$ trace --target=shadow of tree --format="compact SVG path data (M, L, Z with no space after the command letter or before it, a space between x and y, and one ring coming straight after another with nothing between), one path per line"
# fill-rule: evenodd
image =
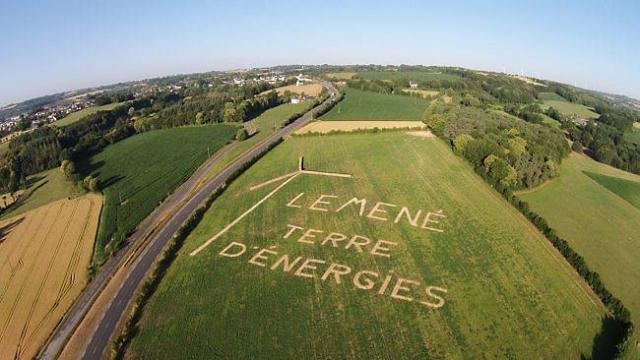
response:
M108 178L101 182L100 186L102 189L106 188L115 184L119 181L125 178L124 176L116 175L115 175Z
M28 188L32 186L36 183L45 178L45 176L36 175L29 177L26 181L26 187Z
M24 216L23 216L19 218L4 225L4 226L0 227L0 244L2 244L6 239L13 229L15 228L23 222L25 218Z
M620 340L626 333L626 323L609 315L608 315L603 318L600 330L593 340L592 351L590 356L581 356L581 358L586 359L600 360L601 359L613 359L616 357L617 349L617 345L619 344Z

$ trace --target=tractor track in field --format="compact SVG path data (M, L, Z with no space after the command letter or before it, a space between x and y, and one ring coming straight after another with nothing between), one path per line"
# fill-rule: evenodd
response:
M91 214L95 207L95 202L89 199L89 208L87 212L87 216L80 232L80 237L76 243L71 257L69 263L66 268L63 280L56 296L56 298L51 306L31 332L25 339L25 344L28 344L33 337L42 327L48 318L58 307L63 298L69 293L75 283L75 278L83 247L82 245L87 242L87 233L91 219Z
M15 271L9 261L13 255L17 250L17 249L21 247L13 247L9 253L8 252L7 259L8 261L4 263L0 266L0 273L2 273L8 264L11 268L11 272ZM28 227L29 228L31 224L34 220L37 217L31 216L26 220L28 224L21 229L16 230L16 231L20 231L20 236L15 236L20 239ZM11 235L11 233L5 235L7 236L7 237ZM2 295L0 295L0 298L2 298ZM24 216L21 217L24 218Z
M4 271L7 265L10 267L10 277L6 284L2 284L2 288L0 291L0 303L1 305L11 283L13 278L19 269L24 264L22 259L27 248L28 244L22 247L17 246L10 250L12 251L7 255L7 261L2 264L2 267L0 267L0 274ZM38 217L34 216L30 216L26 225L21 229L17 230L21 232L19 236L16 235L17 238L22 238L24 234L31 226L33 221ZM22 250L14 266L11 263L11 259L14 254L19 248ZM44 217L40 217L40 221L37 226L39 228L44 220Z
M73 221L76 213L78 209L79 201L73 202L73 208L58 239L54 250L50 257L45 274L38 287L38 289L29 309L28 315L20 333L17 343L17 347L16 358L20 358L23 350L23 345L24 341L27 336L28 329L42 294L43 289L47 283L50 276L59 252L63 244L63 241L67 236L69 228ZM45 237L50 233L48 231Z
M14 315L17 307L20 302L23 293L27 287L28 283L26 281L21 284L20 288L6 319L0 330L0 343L3 341L4 337ZM33 261L31 265L27 271L27 279L31 275L37 263L38 262ZM35 257L39 258L42 251L46 242L42 241L39 246ZM58 219L60 212L59 210L55 215L54 222ZM61 205L57 208L62 208L62 203ZM37 231L33 236L37 235ZM38 226L38 231L40 228ZM47 219L47 217L44 218Z
M29 238L24 246L20 247L22 251L20 253L15 266L11 267L10 276L8 280L0 293L0 306L4 301L7 293L12 283L14 278L18 271L24 264L23 259L31 243ZM47 218L46 216L50 209L46 209L44 216L40 217L41 221L37 225L34 234L38 232ZM26 234L30 227L25 227L24 233L21 233L21 237ZM4 265L8 264L11 261L7 261L3 266L3 269L0 269L0 272L4 270ZM34 215L32 218L36 218Z

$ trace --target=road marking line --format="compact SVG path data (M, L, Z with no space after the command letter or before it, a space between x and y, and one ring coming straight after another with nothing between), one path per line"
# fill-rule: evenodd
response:
M190 256L195 256L214 241L225 233L232 227L240 221L246 216L267 200L287 184L301 174L300 172L297 172L273 190L263 198L225 227L219 232L199 247L190 253Z

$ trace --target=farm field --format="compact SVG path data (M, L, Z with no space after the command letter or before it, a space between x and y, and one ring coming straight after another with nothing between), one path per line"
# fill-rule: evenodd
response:
M326 134L332 131L350 131L379 128L380 129L385 129L400 128L411 129L424 128L425 124L421 121L315 121L308 124L295 132L295 134L318 133Z
M90 262L101 206L101 197L94 194L89 194L70 200L59 200L4 221L0 223L1 236L0 241L0 359L27 359L35 357L38 350L86 284L88 277L88 266Z
M334 73L327 73L326 76L331 79L340 80L349 80L353 78L358 73L354 72L336 72Z
M515 78L529 84L535 85L536 86L547 87L547 85L542 83L538 82L531 78L523 76L515 76Z
M411 120L416 121L421 120L424 112L429 104L426 100L416 97L397 95L388 95L345 87L340 91L344 91L344 99L337 104L326 114L321 117L322 120Z
M371 71L369 72L361 72L357 74L362 78L368 80L408 80L413 81L444 80L454 81L460 78L453 74L437 72L419 71Z
M287 91L298 94L304 93L306 95L315 97L319 95L323 88L323 85L320 83L312 83L308 84L298 86L296 85L291 85L280 87L275 89L279 95L283 95Z
M53 124L59 127L67 126L81 120L86 117L100 111L106 111L111 110L124 103L113 103L100 106L94 106L83 109L72 113L59 120L55 121Z
M5 219L28 211L47 204L53 201L78 195L83 191L78 189L70 182L66 179L64 175L57 167L28 177L27 181L28 187L11 208L0 216L0 219Z
M105 199L97 241L96 252L96 259L101 260L104 256L105 248L112 238L121 238L131 231L172 191L190 176L208 158L208 150L212 154L234 137L237 127L225 125L207 125L209 126L190 127L156 130L136 135L111 145L81 164L84 173L89 173L98 177Z
M258 130L258 132L250 138L236 144L227 152L221 155L220 159L216 165L212 166L203 181L210 179L216 175L225 168L235 159L253 146L259 143L267 138L291 116L304 111L312 104L308 100L297 104L283 104L266 111L256 118L251 120Z
M403 89L402 91L410 94L414 94L419 95L423 97L434 97L438 96L440 92L435 90L431 90L411 89Z
M640 178L636 181L622 179L617 177L603 175L598 173L588 172L585 171L584 173L598 183L627 201L640 210Z
M594 338L600 327L603 308L547 240L438 139L418 137L398 132L290 138L246 171L213 204L185 244L143 313L140 329L129 348L126 359L238 357L252 358L267 354L274 358L453 358L465 356L472 358L578 358L581 353L589 355ZM302 154L306 170L346 173L350 178L302 172L250 191L250 187L297 170ZM233 226L228 226L270 193L272 195ZM228 229L212 242L207 240L224 229Z
M640 182L640 176L625 172L595 161L584 155L573 153L560 165L560 176L535 190L518 196L530 204L532 210L543 216L562 238L568 241L577 252L584 257L591 269L599 273L608 289L623 301L631 312L633 322L638 323L640 319L640 279L637 275L640 271L640 209L634 207L632 198L634 190ZM620 185L635 182L635 186L629 187Z
M567 115L574 114L580 117L588 119L594 119L599 117L599 114L596 113L589 108L583 105L570 102L558 95L554 93L540 93L539 98L543 100L543 108L552 107L556 109L561 113Z

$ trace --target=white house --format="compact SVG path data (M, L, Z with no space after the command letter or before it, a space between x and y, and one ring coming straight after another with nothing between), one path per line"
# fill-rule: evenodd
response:
M296 86L300 86L304 85L305 82L308 82L312 80L307 78L301 73L297 76L296 77Z
M413 81L410 81L409 84L410 88L415 89L419 88L418 87L418 83Z
M292 96L290 101L292 105L293 104L299 104L301 100L300 98L296 96Z

